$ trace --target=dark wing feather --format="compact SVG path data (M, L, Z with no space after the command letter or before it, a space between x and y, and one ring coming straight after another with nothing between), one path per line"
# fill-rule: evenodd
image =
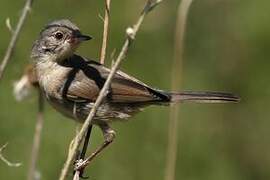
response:
M111 86L111 100L114 102L130 103L135 102L141 102L154 101L158 99L148 90L148 87L145 86L142 84L137 83L139 82L135 82L130 79L127 79L123 77L119 76L119 74L117 74L117 75L113 80Z
M102 65L92 61L87 61L79 62L82 64L78 66L78 58L76 64L77 71L74 76L69 86L67 91L66 96L69 100L78 101L86 100L94 102L95 101L109 74L110 70ZM118 71L115 75L111 83L110 92L108 96L111 102L120 103L136 103L143 102L164 101L169 100L169 97L161 92L153 89L143 83L132 77L120 71Z
M77 101L75 102L90 101L95 101L97 97L99 92L99 88L92 79L84 79L86 78L82 71L79 71L76 75L74 79L68 89L66 96L68 100Z

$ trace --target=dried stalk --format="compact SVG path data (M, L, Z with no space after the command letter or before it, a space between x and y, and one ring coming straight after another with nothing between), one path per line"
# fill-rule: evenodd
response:
M107 43L108 39L109 26L110 12L110 8L111 0L105 0L105 15L104 20L103 37L102 46L101 50L100 63L103 64L104 64L106 56Z
M77 170L74 175L73 178L73 180L79 180L80 178L80 171Z
M12 167L17 167L21 166L21 163L12 163L5 158L2 153L5 148L7 147L8 143L4 144L0 149L0 158L7 166Z
M171 88L172 90L176 90L180 88L181 82L182 66L184 46L184 40L186 24L187 17L190 5L191 5L192 1L193 0L182 0L178 7L178 13L176 23L175 33L174 58L172 65ZM168 130L168 143L167 156L165 174L164 180L174 180L175 178L176 157L177 155L177 145L178 137L177 139L178 129L179 111L179 107L176 106L172 106L170 110L170 114Z
M32 180L35 179L36 170L36 166L37 162L39 149L40 145L41 133L43 125L44 99L43 99L41 91L40 91L36 75L35 70L32 64L29 64L24 68L24 72L22 76L14 85L14 95L16 99L16 100L20 101L26 98L29 93L30 95L31 89L33 89L38 90L39 94L38 105L37 117L35 129L31 154L29 167L27 177L28 180Z
M23 10L17 25L15 30L13 34L12 32L12 37L8 46L4 57L0 66L0 80L2 79L4 71L5 71L7 64L11 57L14 51L16 43L18 39L20 33L25 22L27 15L31 9L33 1L34 0L26 0Z
M163 1L161 0L148 0L144 9L135 25L131 28L127 28L127 36L123 46L116 60L106 81L93 107L90 112L81 129L79 133L75 139L78 139L74 142L69 150L69 154L65 164L63 168L59 179L62 180L66 179L68 172L69 169L75 157L76 153L89 126L92 122L93 117L94 117L97 110L102 101L108 92L109 87L111 82L114 75L117 71L119 67L121 62L125 57L132 42L135 38L136 34L142 23L144 19L146 14L147 14L157 5Z
M105 16L104 21L103 34L103 38L101 50L100 63L103 64L105 63L106 53L108 37L109 25L110 10L110 6L111 0L105 0ZM86 136L84 142L83 149L81 153L80 159L77 160L83 159L82 160L85 158L85 154L90 140L91 131L92 129L92 125L90 125L87 131L88 136ZM80 175L82 175L82 171L81 173L80 170L76 170L73 177L73 180L79 180Z
M37 165L37 161L40 147L41 135L42 130L43 126L44 118L43 113L44 115L44 100L41 92L38 88L39 94L38 105L38 109L36 125L35 130L33 142L32 149L30 164L28 172L27 180L34 180L35 178L35 172L37 171L36 167Z

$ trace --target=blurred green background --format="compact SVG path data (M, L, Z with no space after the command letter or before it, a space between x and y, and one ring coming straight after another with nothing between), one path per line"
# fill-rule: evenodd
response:
M197 180L254 180L270 178L270 113L269 109L270 105L269 61L270 57L270 15L269 11L270 1L264 0L195 0L191 7L187 25L182 80L182 90L215 90L232 92L241 95L242 101L238 104L213 105L193 104L184 104L180 107L178 152L177 156L176 179ZM98 60L101 44L103 23L99 16L103 14L103 1L83 0L79 1L71 0L59 0L57 1L34 1L32 12L26 22L16 47L16 51L9 64L3 79L0 83L0 145L10 142L4 154L11 162L22 162L23 166L16 168L10 168L0 161L0 179L26 179L27 170L29 162L37 109L37 93L33 93L31 97L23 102L16 102L12 93L12 84L21 76L24 66L30 62L29 56L32 44L37 37L39 32L44 25L54 19L67 18L75 22L84 33L92 35L95 39L80 46L78 54ZM169 107L150 107L127 123L116 123L112 125L118 134L114 143L98 158L87 169L86 175L95 180L115 179L122 180L146 180L150 179L163 180L164 174L166 155ZM147 17L126 59L122 64L122 70L144 81L149 84L166 90L170 89L170 73L173 51L174 31L178 1L170 0L163 3ZM38 167L42 180L57 179L67 154L69 143L75 132L76 123L67 119L46 104L45 121ZM125 28L135 22L141 9L144 5L144 0L129 1L125 0L112 1L110 38L109 42L108 57L115 48L118 52L123 42ZM5 19L9 17L14 27L24 4L24 0L16 1L2 0L0 8L0 54L2 59L11 35L5 25ZM102 141L102 134L98 128L94 128L91 140L91 150ZM111 65L109 59L106 64Z

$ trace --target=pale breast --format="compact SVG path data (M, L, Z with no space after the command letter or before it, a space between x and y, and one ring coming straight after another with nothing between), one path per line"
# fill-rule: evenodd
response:
M40 62L36 64L38 80L41 88L45 94L47 98L60 99L62 98L62 96L61 92L65 82L65 80L69 71L72 69L70 68L61 66L56 63L52 62Z

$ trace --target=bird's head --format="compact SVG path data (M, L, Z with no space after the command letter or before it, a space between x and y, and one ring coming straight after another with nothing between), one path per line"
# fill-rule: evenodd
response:
M74 24L68 20L65 19L61 20L54 21L48 24L41 32L39 38L35 42L32 49L31 56L34 60L38 61L39 60L47 60L51 61L60 62L65 59L73 55L73 54L78 47L82 41L86 41L91 39L91 37L86 35L81 34L81 33L78 27Z

